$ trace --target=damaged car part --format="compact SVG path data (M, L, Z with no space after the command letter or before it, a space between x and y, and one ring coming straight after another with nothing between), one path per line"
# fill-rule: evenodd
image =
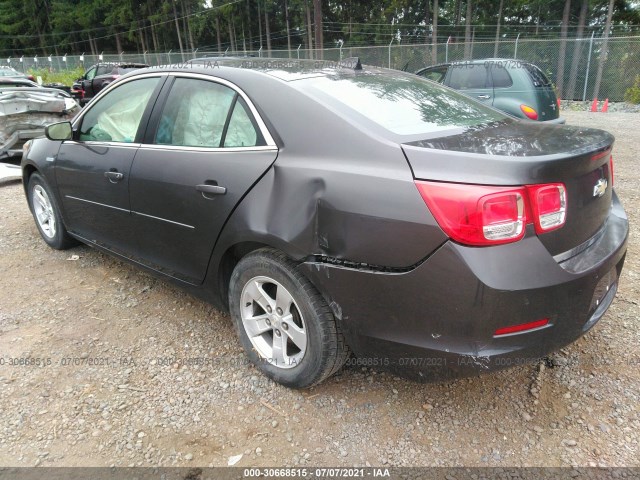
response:
M209 65L147 69L132 72L104 90L73 122L48 128L48 138L33 141L22 161L25 192L44 240L54 248L64 248L78 240L141 266L230 311L248 356L265 375L289 387L309 387L338 370L351 350L358 365L393 369L399 374L423 380L438 380L495 370L540 358L580 337L600 319L613 300L626 253L628 218L613 190L613 136L600 130L520 121L441 86L409 74L364 66L358 61L327 62L268 59L228 59ZM52 220L56 234L46 234Z
M44 135L44 127L50 124L73 118L79 110L79 106L71 96L61 90L38 87L31 88L19 87L3 87L0 81L0 159L22 155L22 147L27 140Z

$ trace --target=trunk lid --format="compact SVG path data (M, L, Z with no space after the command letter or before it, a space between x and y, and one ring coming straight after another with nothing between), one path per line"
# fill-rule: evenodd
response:
M538 236L553 256L565 253L587 241L601 229L608 215L612 199L612 182L609 159L614 137L607 132L592 129L509 120L484 126L458 130L451 135L403 144L403 149L416 179L485 185L513 186L561 182L565 185L567 193L567 215L565 225L559 229Z

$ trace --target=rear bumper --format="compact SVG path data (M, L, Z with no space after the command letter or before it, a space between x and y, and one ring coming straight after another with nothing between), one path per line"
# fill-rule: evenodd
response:
M562 117L559 117L559 118L551 120L549 120L541 122L541 123L548 124L564 124L566 123L566 119Z
M425 381L436 381L480 373L531 362L576 340L597 323L613 300L627 249L628 221L622 208L614 195L613 206L606 224L597 241L573 257L558 264L532 231L520 242L488 248L473 248L447 242L420 265L404 273L359 270L321 263L305 263L306 273L326 297L343 325L348 342L355 354L353 361L360 365L389 368L401 375ZM550 324L533 331L496 337L493 333L499 328L531 322L547 318Z

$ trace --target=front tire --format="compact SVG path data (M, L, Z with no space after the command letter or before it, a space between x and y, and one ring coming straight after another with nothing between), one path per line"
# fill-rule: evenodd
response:
M73 247L79 243L71 237L70 237L63 223L60 211L55 198L50 188L42 176L37 173L33 173L29 179L27 191L29 206L35 220L36 225L43 239L50 247L60 250L64 250Z
M230 281L229 296L230 311L235 323L240 340L249 358L262 373L277 382L291 388L307 388L320 382L339 370L349 354L340 327L327 303L307 278L299 271L298 266L282 253L268 247L253 252L244 257L235 268Z

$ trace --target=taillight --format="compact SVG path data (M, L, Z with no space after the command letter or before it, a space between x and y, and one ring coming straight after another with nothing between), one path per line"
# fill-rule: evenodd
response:
M529 119L534 120L538 120L538 115L537 111L533 108L527 105L521 103L520 108L521 110Z
M527 222L527 213L525 201L526 192L524 188L496 187L434 182L416 181L418 190L444 232L454 240L463 244L480 246L507 243L516 241L524 237L524 227Z
M538 234L554 230L563 226L566 219L566 190L564 184L547 184L545 185L535 185L527 187L531 204L535 228Z
M614 184L614 168L613 157L614 156L610 155L609 165L610 173L610 177L611 185L613 188Z
M566 218L566 190L563 184L548 184L517 187L502 187L423 181L415 181L419 192L441 228L452 240L466 245L479 246L495 245L516 242L524 237L525 227L528 223L533 223L538 234L548 232L564 225Z

